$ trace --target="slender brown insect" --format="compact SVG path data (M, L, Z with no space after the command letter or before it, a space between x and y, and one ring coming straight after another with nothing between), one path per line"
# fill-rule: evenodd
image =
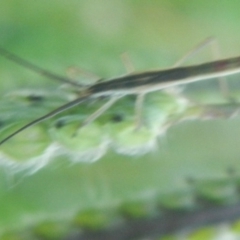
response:
M30 127L38 123L54 116L66 110L74 107L90 99L102 97L110 97L110 100L84 121L84 125L92 121L98 117L111 106L120 98L127 95L137 95L136 106L138 116L140 115L142 103L144 99L144 95L150 92L161 90L166 88L189 83L234 74L240 72L240 56L231 58L208 62L196 65L184 67L175 67L192 54L192 51L183 58L172 68L161 70L141 72L139 73L134 73L111 79L88 86L81 94L81 96L74 100L67 103L39 118L38 118L27 124L0 141L0 145L2 144L17 134ZM14 62L49 78L63 83L67 83L81 89L83 86L75 81L49 72L1 48L0 49L0 55ZM212 41L212 38L206 40L197 47L197 51Z

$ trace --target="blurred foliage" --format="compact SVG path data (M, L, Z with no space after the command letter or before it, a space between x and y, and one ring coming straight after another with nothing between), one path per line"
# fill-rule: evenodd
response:
M191 207L191 201L178 196L178 193L191 191L192 185L187 181L190 177L198 180L202 183L196 186L197 192L205 198L216 200L216 203L238 197L234 189L237 185L232 186L228 181L229 169L234 169L234 173L237 177L240 170L239 163L240 150L239 145L240 125L239 116L233 119L205 121L199 120L183 122L169 129L165 135L160 137L158 147L144 156L124 156L109 151L106 156L94 163L71 163L71 156L58 156L53 159L39 162L37 158L33 163L35 167L25 171L7 159L1 157L0 206L0 232L30 228L35 229L35 235L44 234L49 225L45 221L50 223L50 236L59 236L59 225L54 221L73 221L74 217L83 221L89 221L89 215L75 217L77 213L95 209L123 209L124 203L144 202L143 206L159 199L173 207L182 203ZM207 37L214 36L218 39L222 56L227 57L240 54L239 10L240 2L236 0L228 1L210 0L195 1L185 0L136 1L118 0L84 0L80 1L74 0L31 1L23 0L3 0L0 4L0 44L5 48L44 68L56 73L66 75L67 67L76 66L93 72L103 78L109 78L124 74L126 70L119 57L122 53L127 52L136 70L140 70L169 67L184 54ZM55 93L62 90L57 83L0 58L0 92L1 118L10 119L12 124L22 124L16 120L35 118L65 101L65 97ZM26 90L30 92L40 91L47 95L48 102L44 107L38 106L21 112L19 106L23 104L18 100L13 104L6 105L6 99L18 90ZM185 90L193 99L209 99L218 90L214 81L207 82L190 84ZM22 162L27 148L38 152L42 145L34 149L34 140L28 143L25 139L23 144L26 149L21 146L9 148ZM213 59L211 51L206 49L185 64L192 64ZM192 239L203 239L207 235L212 235L212 229L203 230L192 235ZM24 136L31 136L32 132L39 130L43 144L48 144L49 140L38 126ZM100 212L95 215L96 226L103 224L100 220L105 217ZM127 211L137 215L146 215L134 207ZM13 235L5 233L5 239L15 239ZM43 126L46 131L51 125L48 121ZM225 180L217 182L217 188L214 181L221 178ZM237 76L227 78L237 80ZM236 86L233 80L231 85ZM179 199L176 204L175 199Z

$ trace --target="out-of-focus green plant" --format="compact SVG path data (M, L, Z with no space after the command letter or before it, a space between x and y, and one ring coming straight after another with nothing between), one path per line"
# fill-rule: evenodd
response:
M98 119L79 131L76 138L71 137L79 124L104 103L105 99L80 106L35 126L18 135L0 148L1 176L0 187L0 229L1 239L59 239L80 233L85 239L96 231L105 231L113 229L118 233L129 225L138 233L136 222L141 219L146 227L152 219L160 223L165 221L169 215L184 217L185 212L197 215L198 210L205 209L206 205L223 207L238 204L239 172L239 137L240 133L238 113L239 85L236 76L231 78L230 90L232 101L223 98L219 91L215 80L202 83L191 84L177 94L159 92L150 94L146 98L143 108L143 119L144 125L139 131L135 131L135 116L134 109L135 97L125 97ZM224 49L224 56L240 53L238 32L239 2L224 3L217 1L137 1L67 1L35 2L11 0L1 3L0 16L1 45L42 67L63 75L68 67L74 65L93 71L106 79L126 73L118 57L121 53L128 51L136 69L145 69L170 66L179 56L210 35L216 35ZM22 125L75 97L74 92L29 71L16 66L4 59L0 59L0 135L1 139ZM185 235L190 239L205 239L215 237L219 234L217 230L212 228L203 229ZM185 64L211 60L211 55L201 54ZM237 222L228 229L237 236L239 227ZM172 223L173 230L182 230ZM159 234L168 233L164 228ZM206 217L205 226L209 222ZM191 219L189 214L186 219Z

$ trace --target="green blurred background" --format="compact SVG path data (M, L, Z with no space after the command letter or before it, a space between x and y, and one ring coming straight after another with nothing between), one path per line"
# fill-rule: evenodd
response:
M67 67L75 65L91 71L104 78L109 78L124 74L126 70L120 58L121 53L127 52L137 70L142 70L169 67L185 53L209 36L214 36L218 40L223 58L240 54L239 10L240 2L236 0L203 0L199 1L183 0L138 1L116 0L71 0L67 1L59 0L46 1L42 0L2 0L0 4L0 42L1 46L48 70L65 75ZM160 139L157 149L143 156L127 157L111 152L93 164L80 163L72 164L66 159L60 158L33 174L14 174L2 165L0 188L0 232L10 229L21 229L47 219L71 219L77 211L88 208L96 207L116 206L125 201L141 199L149 200L155 197L157 193L168 193L184 191L189 188L185 181L189 176L204 179L226 177L228 168L234 168L238 173L240 152L239 142L240 130L240 122L238 117L231 120L202 121L198 120L185 122L173 127ZM58 84L0 58L0 91L2 98L10 92L20 89L54 89ZM191 59L186 63L191 64L212 59L210 50L206 49L200 54ZM208 88L208 83L198 83L194 86Z

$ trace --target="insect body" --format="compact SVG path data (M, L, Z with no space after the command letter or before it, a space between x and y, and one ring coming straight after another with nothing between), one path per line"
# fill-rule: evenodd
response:
M27 128L44 120L76 106L90 99L102 97L110 97L110 100L86 120L84 124L91 122L99 116L114 103L120 98L124 96L133 94L138 96L136 103L136 108L139 113L141 111L141 107L145 94L170 87L208 79L218 77L234 74L240 72L240 56L232 58L209 62L192 66L171 68L169 69L143 72L130 74L97 83L91 86L88 86L81 94L81 96L74 100L67 103L39 118L34 120L11 134L1 141L0 140L0 145L2 144L20 132ZM27 61L5 50L0 48L0 55L5 57L44 76L57 81L70 84L78 88L82 87L82 85L70 79L60 76L51 73L38 67Z

